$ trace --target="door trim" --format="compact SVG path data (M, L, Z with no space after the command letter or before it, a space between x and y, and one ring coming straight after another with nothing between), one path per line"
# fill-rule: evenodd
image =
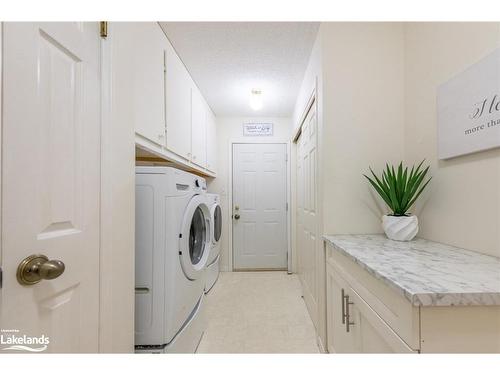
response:
M2 215L3 209L2 200L3 194L2 190L3 186L2 179L3 174L2 171L3 162L2 158L3 152L2 153L3 139L3 122L2 124L3 116L3 110L2 106L3 100L2 96L3 92L3 29L4 23L0 21L0 268L2 265L2 255L3 243L1 235L2 235ZM0 288L0 303L1 305L2 298L1 285Z
M236 271L234 264L233 228L232 216L233 198L233 144L284 144L286 148L286 166L285 170L286 174L286 202L288 208L286 212L286 229L287 233L286 237L287 241L287 272L291 274L292 266L291 237L291 182L290 178L291 174L291 166L290 143L288 139L280 138L265 140L249 140L241 137L239 138L233 138L229 140L229 155L228 182L228 207L227 214L229 226L228 231L228 255L229 257L228 262L230 269L232 272Z
M115 33L115 22L108 22L108 38L101 38L101 164L100 221L99 318L99 353L134 353L134 299L135 229L134 225L135 193L135 134L132 121L121 122L116 119L116 109L112 106L116 96L115 85L113 53ZM120 181L120 195L115 194L116 181ZM116 220L126 215L127 220ZM120 259L120 263L116 264L116 259Z

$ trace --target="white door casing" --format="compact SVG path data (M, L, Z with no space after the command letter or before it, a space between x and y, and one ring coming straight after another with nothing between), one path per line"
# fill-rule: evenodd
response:
M318 305L319 295L317 266L318 262L318 241L320 241L318 230L317 201L317 132L316 107L312 105L303 122L301 133L297 141L297 159L296 163L297 169L297 217L296 221L297 265L298 274L302 284L304 299L314 324L318 325Z
M4 281L2 290L1 329L18 330L15 336L49 337L46 352L98 352L99 274L100 115L99 26L97 22L87 23L4 23L2 178L2 241ZM16 271L20 261L32 254L44 254L49 258L63 261L66 267L65 272L55 280L43 280L35 285L23 286L16 280ZM4 352L6 345L0 345L0 351Z
M270 143L256 144L238 144L233 144L232 182L233 186L232 198L233 204L232 210L233 218L233 266L234 270L243 269L287 269L287 212L286 144L274 144Z

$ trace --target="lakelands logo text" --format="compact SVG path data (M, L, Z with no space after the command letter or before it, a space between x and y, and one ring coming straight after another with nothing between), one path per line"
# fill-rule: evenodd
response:
M10 330L2 329L0 332L0 345L2 346L1 351L17 351L38 352L42 352L46 350L50 342L49 337L45 335L37 336L31 336L23 334L19 334L19 330Z

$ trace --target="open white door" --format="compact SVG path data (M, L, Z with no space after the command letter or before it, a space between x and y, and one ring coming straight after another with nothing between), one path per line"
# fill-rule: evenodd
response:
M100 177L100 109L99 24L94 23L3 23L3 34L2 203L2 229L1 233L3 282L0 311L1 315L0 328L4 344L0 342L0 353L20 351L71 352L98 352L99 275L99 206ZM44 277L37 284L21 285L22 275L16 275L19 266L26 257L39 254L63 262L65 266L64 273L48 281L62 270L62 264L55 261L42 266L44 259L40 258L27 265L24 275L29 282Z

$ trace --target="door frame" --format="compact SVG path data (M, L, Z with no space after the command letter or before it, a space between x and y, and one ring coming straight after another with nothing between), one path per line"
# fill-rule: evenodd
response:
M135 140L135 130L131 120L125 121L116 118L117 107L114 103L116 95L114 72L116 68L113 59L115 22L107 22L107 37L100 37L101 45L101 180L100 224L99 317L99 353L134 353L134 328L135 294L134 290L135 270ZM120 194L116 195L117 185L116 181L120 181ZM120 220L124 216L129 220Z
M291 172L290 141L284 138L264 139L246 139L243 137L229 139L229 157L228 180L228 221L229 225L228 232L228 245L229 249L228 254L228 263L230 267L230 272L234 271L234 257L233 234L233 222L232 218L233 196L233 144L284 144L286 149L286 160L285 164L286 182L286 203L288 208L286 211L286 224L287 256L287 271L290 275L292 272L292 260L291 237L291 182Z

